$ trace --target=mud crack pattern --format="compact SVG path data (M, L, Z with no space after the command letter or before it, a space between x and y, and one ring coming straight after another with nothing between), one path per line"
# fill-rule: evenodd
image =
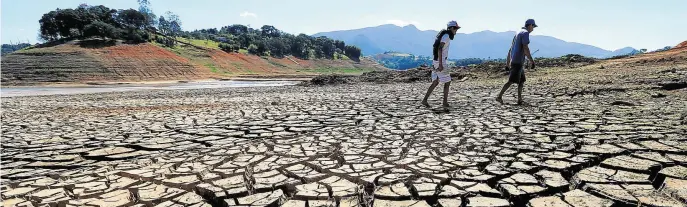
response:
M427 84L394 84L323 87L319 88L295 87L247 89L214 89L179 91L155 91L38 97L2 98L2 198L5 206L289 206L445 206L687 206L687 141L684 114L685 99L637 99L632 106L610 104L618 98L628 98L622 93L610 93L600 96L556 97L546 88L528 88L528 106L500 105L493 101L495 89L467 84L453 86L450 111L417 107Z

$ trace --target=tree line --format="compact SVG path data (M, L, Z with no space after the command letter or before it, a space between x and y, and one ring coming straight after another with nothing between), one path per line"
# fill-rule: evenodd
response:
M321 58L334 59L342 58L345 56L351 59L358 60L362 54L358 47L347 45L342 41L335 40L325 37L312 37L304 34L294 35L283 32L272 26L266 25L256 29L243 25L237 24L225 26L219 29L214 28L191 31L183 31L179 16L169 11L159 17L153 13L148 0L137 0L139 4L139 9L115 10L102 5L96 6L81 4L75 9L57 9L44 14L39 21L40 25L39 39L46 41L50 41L96 37L127 40L136 43L154 41L172 48L176 42L176 37L183 37L191 39L210 40L220 42L220 49L229 52L237 52L242 49L246 50L252 54L264 56L282 57L290 55L303 59Z
M211 40L220 42L220 48L228 52L236 52L243 48L252 54L264 56L285 57L283 56L290 55L303 59L319 58L336 59L341 58L345 56L351 59L358 60L362 54L360 49L357 46L347 45L343 41L335 40L325 37L314 37L303 34L295 35L284 32L270 25L265 25L258 29L251 28L245 25L237 24L224 26L219 29L213 28L182 32L181 36L186 38L193 39Z
M32 46L28 43L19 43L17 44L2 44L1 50L1 54L3 55L14 52L15 51L20 50L27 47Z

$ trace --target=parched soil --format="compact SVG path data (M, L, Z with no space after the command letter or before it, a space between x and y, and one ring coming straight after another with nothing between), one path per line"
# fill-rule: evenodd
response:
M515 88L508 91L503 105L493 100L506 77L473 79L452 84L448 108L436 107L441 103L440 86L430 99L431 108L420 107L420 100L430 82L383 84L363 83L316 87L289 86L281 87L123 92L93 94L2 98L2 200L8 206L40 205L157 206L423 206L687 206L687 88L667 89L658 84L673 81L687 70L687 61L635 63L629 60L628 64L597 64L574 68L548 68L529 72L524 91L525 106L514 105Z

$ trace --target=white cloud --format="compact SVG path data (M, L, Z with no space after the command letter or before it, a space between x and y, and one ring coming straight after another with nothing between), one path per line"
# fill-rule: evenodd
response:
M419 22L415 21L409 21L394 19L390 20L386 20L386 23L391 24L393 24L399 26L406 26L412 24L416 26L419 25Z
M25 31L25 29L21 28L20 27L19 31Z
M244 12L240 14L240 16L246 18L246 17L250 17L257 18L257 14L251 12L245 11Z

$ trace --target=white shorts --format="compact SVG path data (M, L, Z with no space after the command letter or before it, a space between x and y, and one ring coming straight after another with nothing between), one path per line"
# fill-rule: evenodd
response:
M440 83L446 83L451 81L451 77L449 71L448 73L448 68L445 64L443 71L440 72L435 69L438 67L438 64L435 64L433 65L434 69L431 74L432 81L438 79Z

